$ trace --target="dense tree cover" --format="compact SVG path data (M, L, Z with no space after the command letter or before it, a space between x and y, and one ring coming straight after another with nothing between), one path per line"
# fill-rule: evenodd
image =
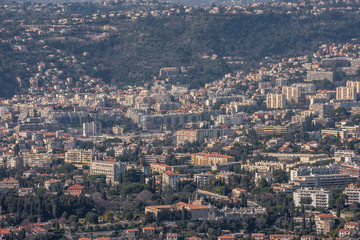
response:
M182 14L166 17L148 17L133 21L125 21L121 19L112 19L107 23L118 28L116 32L111 34L107 40L96 42L80 43L71 39L63 44L56 43L57 47L79 54L85 51L89 52L91 57L89 67L98 66L95 75L104 78L107 82L116 81L122 84L137 83L151 80L161 67L168 66L194 66L185 73L174 80L198 86L212 80L231 70L222 58L224 56L238 56L245 57L249 62L260 59L266 56L273 56L297 54L316 49L320 43L345 42L359 36L360 16L353 14L345 14L337 12L326 12L317 16L310 15L294 16L278 13L265 12L264 14L250 15L241 14L235 15L218 14L213 15L199 9L192 14ZM211 56L214 54L219 55L218 59L212 60L201 57L205 55Z
M3 211L14 213L14 215L5 220L11 224L20 224L25 218L31 222L36 222L38 218L44 221L51 219L58 218L62 216L76 215L78 217L83 217L94 208L94 204L92 200L88 198L80 197L79 198L60 194L56 195L48 194L37 194L34 196L30 196L30 195L22 197L18 196L11 191L8 194L0 196L0 205Z
M0 43L0 86L1 84L0 92L0 96L3 97L10 97L13 93L18 87L16 80L16 73L20 72L20 70L19 66L17 66L15 61L12 61L15 59L8 53L11 51L10 46Z

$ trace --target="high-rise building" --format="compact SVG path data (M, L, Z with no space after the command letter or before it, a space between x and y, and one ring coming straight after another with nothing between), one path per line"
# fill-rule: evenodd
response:
M301 95L300 88L291 86L283 86L282 89L282 94L285 95L287 101L290 102L294 101L292 102L298 103Z
M356 88L352 87L349 87L341 86L336 88L336 100L349 100L356 101L357 99Z
M86 136L93 135L97 135L101 133L101 123L98 121L92 121L94 122L83 123L83 135Z
M281 108L285 108L286 104L286 96L282 94L280 94L268 93L266 96L266 104L267 108L276 109Z
M347 81L346 87L355 88L356 92L359 93L360 93L360 81Z

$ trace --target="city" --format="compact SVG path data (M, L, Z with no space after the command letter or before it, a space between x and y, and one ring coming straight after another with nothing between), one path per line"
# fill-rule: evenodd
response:
M50 3L18 2L0 3L0 138L0 239L113 239L190 239L268 239L273 240L360 239L360 41L352 30L358 20L344 20L346 16L360 13L360 1L287 1L256 3L246 5L197 7L166 2L133 0L86 3ZM165 32L163 38L178 38L169 29L178 21L191 22L194 33L199 19L207 19L214 24L224 18L256 19L263 16L278 19L298 18L299 22L341 19L335 31L345 30L340 41L339 32L329 33L310 48L300 42L294 42L294 47L281 45L256 49L251 53L244 52L246 47L235 50L221 37L213 37L231 50L220 49L209 40L192 40L179 33L185 46L162 45L163 39L150 39L147 27ZM153 54L148 60L149 51L159 52L162 47L166 53ZM175 32L187 31L177 24ZM278 48L283 49L282 53L270 52ZM168 58L176 52L176 59ZM195 48L203 43L204 49ZM233 51L233 56L223 54Z

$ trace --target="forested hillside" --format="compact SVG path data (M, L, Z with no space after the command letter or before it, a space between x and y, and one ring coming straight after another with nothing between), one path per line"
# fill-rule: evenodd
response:
M266 56L272 57L307 53L317 48L320 44L334 42L340 43L350 41L354 38L358 38L360 34L360 16L356 14L349 14L328 12L318 16L311 15L307 16L294 16L283 14L270 13L247 15L243 14L237 15L227 15L221 14L213 15L200 10L190 15L181 15L162 18L147 17L136 21L111 20L105 23L117 27L117 32L111 34L109 38L103 41L85 43L69 42L65 43L62 47L75 53L90 52L91 60L91 66L98 66L97 75L105 78L108 82L112 80L121 84L140 83L150 80L158 72L159 68L166 66L195 66L188 76L178 80L197 86L220 76L230 70L221 57L228 56L237 56L245 60L244 67L252 66L257 61ZM220 56L215 60L202 59L202 56L216 54Z
M47 51L63 51L67 54L75 55L83 63L81 71L77 71L76 66L72 64L73 69L63 69L65 73L77 73L68 77L77 79L84 74L94 77L102 78L107 82L122 86L130 84L142 84L151 80L158 75L159 68L172 66L187 67L187 72L178 76L174 81L188 84L192 87L198 87L207 82L214 80L235 69L244 70L254 67L266 56L273 58L285 56L294 56L310 53L324 43L344 43L357 40L360 36L360 16L355 10L343 11L324 11L320 14L309 13L306 7L300 11L293 11L290 15L282 8L273 8L269 5L264 5L258 13L250 7L248 13L229 14L223 7L215 14L201 8L197 8L188 13L181 11L176 14L170 15L140 17L135 20L130 19L125 16L100 18L73 24L65 34L50 31L43 35L33 34L36 45L29 45L29 52L16 52L8 45L0 46L0 81L1 85L0 96L7 97L19 91L16 81L16 77L20 77L26 85L30 77L27 64L31 64L34 69L38 62L47 58ZM17 19L25 18L25 22L34 22L39 25L47 18L27 13L17 15ZM78 17L82 16L80 4L68 5L69 13L60 16L69 19L78 11ZM234 65L228 64L229 60L225 57L235 57L243 63ZM14 35L24 30L20 27L16 29L12 24L10 30ZM87 11L93 12L96 6L87 4L88 8L83 8ZM40 40L47 44L45 49ZM3 30L2 37L7 36Z

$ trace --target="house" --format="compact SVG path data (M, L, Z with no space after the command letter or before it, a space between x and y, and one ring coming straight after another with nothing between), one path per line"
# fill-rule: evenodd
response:
M345 228L341 229L340 228L338 235L338 236L343 238L346 237L351 237L353 234L353 230L347 229L343 229Z
M306 235L302 235L300 240L315 240L315 237L314 236Z
M33 189L31 188L22 188L18 189L18 195L20 196L24 196L30 194L34 193L33 192Z
M10 235L10 230L5 228L0 228L0 239L5 239L6 237L6 236Z
M166 240L177 240L178 238L178 234L174 233L167 233L166 236Z
M4 186L8 188L18 188L19 186L19 182L12 177L8 177L10 178L5 178L4 180L0 182L0 185Z
M127 238L130 239L135 239L136 237L139 233L139 229L127 229L126 232Z
M289 234L272 234L274 235L270 235L270 240L291 240L295 239L295 235Z
M47 232L44 228L36 226L34 227L33 227L31 231L33 235L46 235L47 233Z
M52 179L45 181L44 185L47 190L50 191L55 191L62 188L62 184L60 180L56 179Z
M314 236L306 235L302 235L301 238L301 240L315 240L315 237Z
M142 228L142 231L144 235L153 235L155 232L155 228L153 227L146 227Z
M251 238L255 240L265 240L266 238L266 237L265 233L253 233L252 235L251 233Z
M225 235L224 236L220 236L219 235L218 240L236 240L236 237L232 235Z
M27 178L31 177L35 177L37 173L35 170L31 169L28 170L23 173L23 177Z
M245 189L235 188L233 189L232 190L232 196L235 197L239 197L243 194L246 195L247 191Z
M355 230L359 230L359 224L356 222L346 222L344 226L345 229Z
M83 194L84 192L84 190L82 190L86 187L76 184L75 185L68 187L67 190L64 191L66 195L67 194L74 196L78 196L77 197Z

